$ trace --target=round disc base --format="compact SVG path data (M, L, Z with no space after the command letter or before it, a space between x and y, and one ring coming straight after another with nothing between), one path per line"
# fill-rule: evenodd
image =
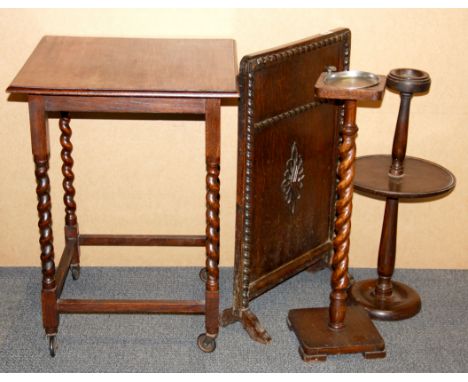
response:
M350 291L350 295L355 301L366 309L370 316L374 319L390 321L395 320L403 320L414 316L421 310L421 301L420 297L416 291L410 287L400 282L392 281L393 288L391 295L383 298L379 298L375 295L376 279L368 279L370 280L357 281L352 287Z

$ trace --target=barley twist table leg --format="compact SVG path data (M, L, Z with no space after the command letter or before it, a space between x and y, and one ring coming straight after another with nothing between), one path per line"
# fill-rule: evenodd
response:
M206 262L207 274L207 289L210 291L218 291L219 287L218 283L219 277L219 271L218 267L219 259L219 245L220 219L219 221L220 197L219 193L220 187L219 177L220 167L218 163L208 163L207 174L206 178L207 190L206 200L207 204L206 219L207 223L206 234L207 240L206 244L207 256Z
M40 255L42 271L42 290L41 295L43 324L46 333L49 338L49 344L50 354L54 357L56 344L55 339L58 330L59 320L57 309L56 280L56 272L54 260L54 253L52 223L51 208L50 183L48 175L49 158L48 122L45 110L43 97L37 96L30 96L28 100L29 104L30 124L32 149L35 166L35 176L37 184L36 191L38 200L37 209L39 218L38 225L40 233L40 243L41 255Z
M60 142L62 147L61 156L63 164L62 167L64 196L63 199L65 206L65 240L74 242L75 250L72 256L70 268L72 272L72 276L75 280L79 278L80 269L79 265L80 261L79 254L80 256L78 241L78 226L76 212L76 204L74 200L75 193L75 189L73 185L74 178L73 167L74 162L71 155L73 148L71 140L72 131L70 125L70 114L66 112L60 113L59 126L61 131Z
M35 174L37 183L36 194L37 192L38 202L37 207L39 218L38 226L40 231L40 239L42 271L43 275L42 285L44 290L50 290L55 288L55 273L54 254L51 209L50 184L48 173L48 160L38 161L40 160L35 160Z
M70 127L70 118L69 113L62 113L59 122L60 131L61 129L60 143L62 147L61 156L63 162L62 169L62 173L64 177L63 183L65 211L66 214L65 219L65 224L68 226L76 226L77 222L76 211L76 204L74 200L75 190L74 185L73 187L74 175L72 169L74 161L71 155L73 147L71 140L72 131Z
M206 198L206 263L207 277L205 285L205 321L206 333L202 334L198 338L198 345L201 350L207 352L211 352L215 350L216 344L215 340L218 334L219 328L219 270L218 266L219 260L220 224L219 214L220 184L219 178L220 168L220 99L211 99L206 101L206 105L205 116L206 120L205 139L206 163L207 172L206 179L206 185L207 189Z
M219 173L220 168L218 163L208 163L206 180L207 188L206 200L207 204L206 219L207 223L206 232L206 267L207 271L206 292L206 302L207 306L206 311L206 326L207 334L211 336L216 337L218 333L219 287L219 270L218 266L219 260L220 225L219 212L220 207L219 200L219 192L220 188Z

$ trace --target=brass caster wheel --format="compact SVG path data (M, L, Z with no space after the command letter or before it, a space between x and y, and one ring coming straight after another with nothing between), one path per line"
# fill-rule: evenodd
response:
M73 280L78 280L80 276L80 265L78 264L74 265L70 265L70 269L72 276Z
M202 282L206 283L207 279L207 270L206 268L202 268L199 273L199 276Z
M56 335L47 335L48 339L49 352L51 357L55 357L57 349L58 349L58 345L56 337Z
M199 349L206 353L210 353L214 351L216 348L216 341L214 337L208 336L205 332L198 337L197 342Z

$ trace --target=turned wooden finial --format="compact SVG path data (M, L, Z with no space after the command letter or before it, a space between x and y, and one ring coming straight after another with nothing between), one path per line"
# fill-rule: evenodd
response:
M392 163L389 172L389 176L396 177L400 177L404 175L404 162L407 144L410 107L411 99L414 93L420 93L428 91L430 87L431 81L429 74L421 70L401 68L390 71L387 77L387 87L392 90L396 91L400 93L401 100L399 112L394 136L392 152Z

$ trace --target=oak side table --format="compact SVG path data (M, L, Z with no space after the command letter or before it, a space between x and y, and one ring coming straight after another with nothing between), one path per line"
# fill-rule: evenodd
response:
M219 297L219 238L220 108L222 99L239 97L236 83L237 67L234 40L221 39L166 39L73 37L46 36L41 41L6 91L28 95L31 138L37 188L42 275L42 316L51 356L55 355L60 313L188 313L205 315L205 332L198 337L198 346L205 352L213 352L218 331ZM202 235L100 235L79 233L76 210L71 137L70 116L73 112L105 112L198 114L205 116L206 155L206 233ZM79 277L80 247L85 245L134 246L189 246L206 247L206 289L204 301L177 300L114 300L62 299L61 295L69 269L74 279ZM49 159L48 112L59 112L60 136L65 210L65 247L57 268L53 243L50 189L48 173Z

